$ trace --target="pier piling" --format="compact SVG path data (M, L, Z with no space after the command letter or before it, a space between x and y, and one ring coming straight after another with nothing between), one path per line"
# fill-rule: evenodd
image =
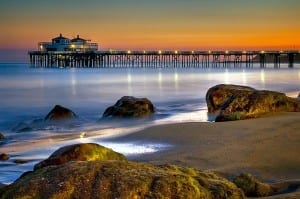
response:
M31 66L36 67L68 67L77 68L81 67L92 68L180 68L221 68L219 67L228 68L232 67L237 68L242 67L243 62L246 68L250 68L253 67L254 63L258 63L261 68L265 68L267 62L270 62L270 57L273 57L274 68L280 68L280 64L282 63L282 57L287 57L288 68L294 68L295 56L299 55L299 51L217 51L140 51L97 51L85 52L63 51L62 52L56 51L44 52L46 51L30 51L29 53Z

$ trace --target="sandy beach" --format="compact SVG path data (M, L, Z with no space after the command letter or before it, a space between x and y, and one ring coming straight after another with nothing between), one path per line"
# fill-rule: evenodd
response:
M135 133L111 139L109 141L124 142L132 141L137 142L157 142L169 144L173 146L167 150L152 154L145 155L133 158L132 159L136 161L150 162L156 164L162 164L166 163L193 167L202 170L211 170L230 179L236 176L242 172L248 172L265 182L273 183L284 182L284 184L296 184L294 193L283 196L278 196L273 198L289 196L290 197L300 197L299 187L300 177L300 158L299 154L300 148L300 113L284 113L270 117L248 120L218 123L187 123L171 124L151 127Z
M168 124L153 126L140 130L137 128L134 133L124 132L111 137L104 138L104 140L114 143L136 143L140 145L144 143L165 144L171 146L164 150L154 153L132 156L129 157L130 160L150 163L155 164L172 164L191 167L202 170L210 170L230 180L243 172L250 173L264 182L275 184L280 188L285 189L291 185L290 192L270 197L271 198L300 198L300 158L299 154L300 148L300 113L281 113L267 117L256 119L216 123L201 122ZM15 152L26 149L30 149L41 147L41 144L51 145L51 143L70 139L62 136L53 138L50 143L49 139L44 140L34 141L20 145L11 145L1 149L8 152ZM98 131L88 136L99 136Z

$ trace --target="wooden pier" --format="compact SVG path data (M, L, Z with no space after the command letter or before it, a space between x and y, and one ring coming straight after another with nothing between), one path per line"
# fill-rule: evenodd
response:
M266 67L268 63L273 63L275 68L280 68L280 63L287 63L290 68L294 67L295 57L300 55L300 51L291 50L287 51L164 51L158 50L160 51L92 51L88 52L60 51L29 51L31 67L61 67L84 68L222 68L220 67L228 68L232 67L237 68L243 67L250 68L256 63L262 68Z

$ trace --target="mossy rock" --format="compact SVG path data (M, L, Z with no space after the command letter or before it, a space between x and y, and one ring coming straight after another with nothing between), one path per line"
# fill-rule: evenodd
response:
M1 132L0 135L0 140L5 139L5 137Z
M265 183L263 183L256 179L250 174L242 173L244 174L242 174L236 178L235 178L234 182L237 186L243 190L246 196L251 197L263 197L272 195L274 192L273 188L269 185Z
M128 118L145 117L150 115L154 113L155 111L154 105L152 103L149 99L145 98L138 98L130 96L125 96L120 99L112 106L107 108L103 114L103 117L106 118L114 117L121 118Z
M0 155L0 161L4 161L9 160L10 156L7 154L3 153L1 154Z
M278 112L300 112L300 101L297 99L291 98L282 93L271 91L261 90L257 90L253 88L245 86L235 85L228 85L222 84L213 87L208 90L206 96L206 100L209 113L217 113L216 121L229 121L245 119L254 118L260 117L271 113Z
M225 198L234 199L245 198L244 193L232 183L211 173L200 172L194 169L167 165L159 166L154 166L149 164L123 161L111 161L107 160L101 161L98 160L94 161L77 161L55 166L45 167L25 175L20 178L15 182L0 191L3 199L10 198L96 198L115 198L122 199L133 198L137 199L148 198L163 199L168 198L173 199L214 199Z
M81 144L76 144L63 147L54 152L49 158L35 165L34 168L35 170L38 169L48 166L53 165L58 165L63 164L70 161L82 161L103 160L116 160L127 161L127 160L125 156L110 149L97 144L91 143L83 143Z
M77 117L75 113L71 110L62 106L58 105L56 105L47 115L45 118L45 120L53 120L70 119L75 118Z

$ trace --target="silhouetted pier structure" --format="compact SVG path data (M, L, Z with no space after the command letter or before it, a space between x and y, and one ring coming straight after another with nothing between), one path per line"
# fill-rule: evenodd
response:
M88 52L60 51L29 51L31 67L72 67L77 68L81 67L92 68L190 68L228 68L232 67L237 68L243 67L250 68L254 66L254 63L258 63L261 68L265 68L268 63L273 63L275 68L280 68L281 63L288 63L288 67L292 68L294 66L295 56L300 54L300 51L288 50L290 51L160 51L109 51L92 51ZM273 61L270 61L270 56ZM281 59L284 58L284 62Z

